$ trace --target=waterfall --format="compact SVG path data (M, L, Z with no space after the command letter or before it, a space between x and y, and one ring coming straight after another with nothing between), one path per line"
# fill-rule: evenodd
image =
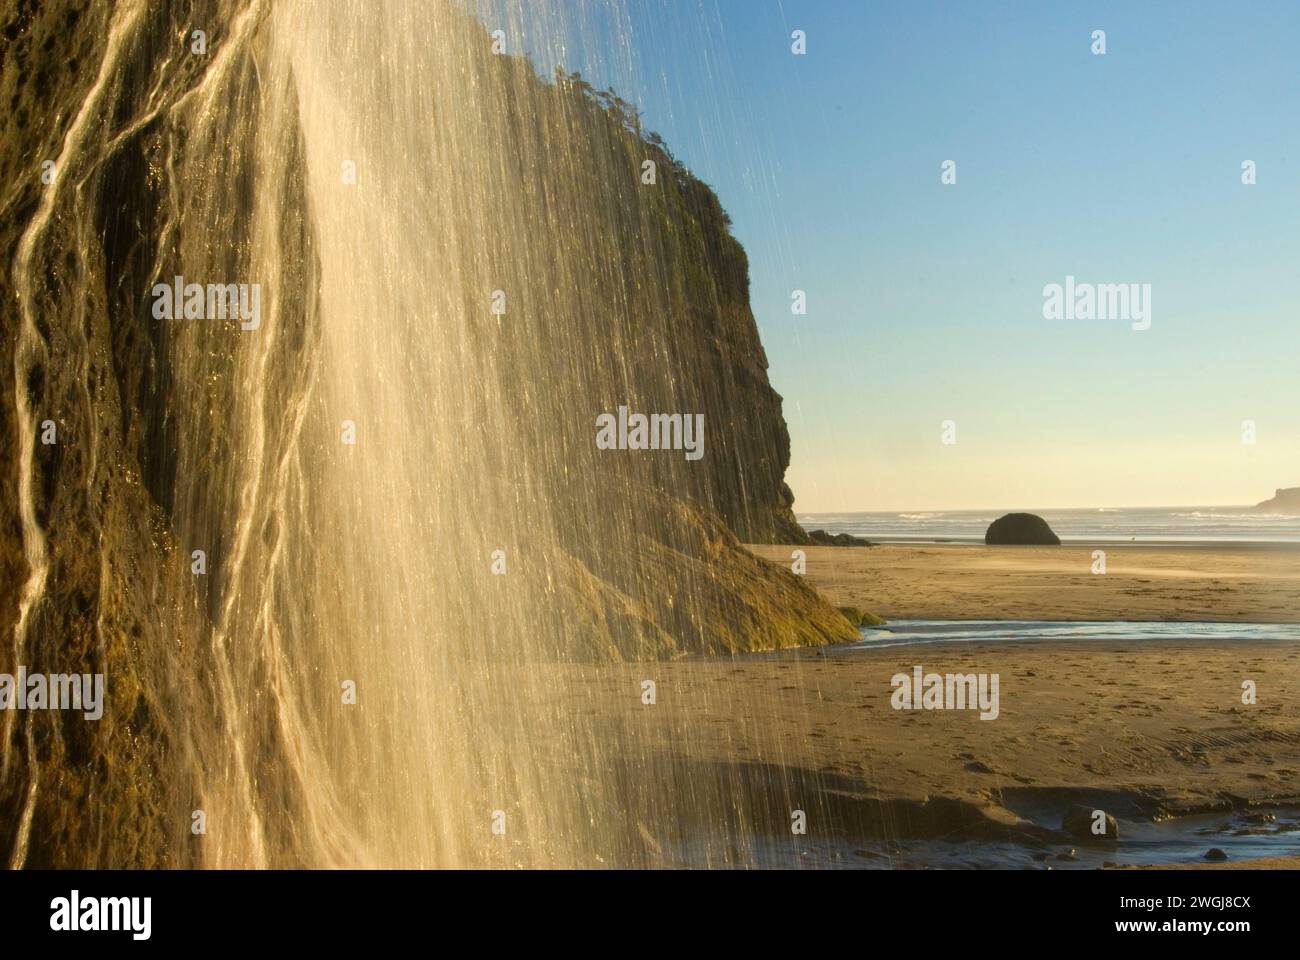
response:
M782 478L789 446L747 303L747 266L715 196L643 131L632 108L562 72L545 79L471 14L452 2L226 2L201 5L191 17L141 2L103 15L103 55L62 136L57 175L26 222L12 272L22 315L14 362L25 583L14 631L13 664L107 674L110 710L93 729L7 711L0 805L21 811L21 827L9 833L12 864L380 867L642 863L690 809L724 811L731 820L695 829L710 850L726 850L737 828L729 788L673 766L671 743L693 734L686 722L598 724L583 707L599 663L828 641L852 634L846 622L805 588L743 553L727 526L763 537L790 519ZM708 417L708 444L699 457L597 449L596 418L621 408ZM496 22L517 39L525 21L549 56L590 25L584 5L519 8ZM60 443L43 448L35 435L47 415L59 421ZM640 709L640 685L627 684L629 708Z

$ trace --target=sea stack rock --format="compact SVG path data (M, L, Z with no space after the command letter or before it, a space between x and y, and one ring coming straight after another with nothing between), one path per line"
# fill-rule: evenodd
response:
M1036 515L1025 513L1012 513L1003 516L993 522L986 532L985 543L989 545L1060 545L1060 540L1043 518Z

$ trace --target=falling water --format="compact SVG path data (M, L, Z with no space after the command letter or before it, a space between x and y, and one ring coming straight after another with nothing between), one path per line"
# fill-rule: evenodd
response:
M621 0L196 0L20 6L0 55L14 125L0 147L0 348L14 350L0 374L11 445L0 444L0 471L17 494L0 505L0 672L104 674L108 697L100 721L57 710L4 710L0 762L0 856L13 867L390 867L951 863L955 844L975 864L1025 865L1029 848L1061 842L1062 807L1093 792L1001 784L996 792L1029 823L991 817L993 771L972 763L978 794L917 796L927 782L868 718L893 670L874 676L869 645L731 659L730 655L863 639L848 621L791 574L746 552L740 543L801 543L783 478L790 444L748 302L748 263L717 197L644 128L634 106L571 72L573 50L602 77L633 78L631 21ZM600 449L596 418L620 409L703 417L704 454ZM167 315L158 298L177 283L250 291L250 315ZM968 623L901 625L878 648L972 637ZM1201 747L1270 750L1289 735L1254 719L1241 742L1213 730ZM664 36L695 27L696 4L656 7ZM707 52L697 117L725 111ZM1199 841L1152 831L1145 841L1163 850ZM817 828L796 837L796 814Z
M206 4L189 21L144 2L122 5L106 20L101 65L63 138L57 178L26 225L13 274L22 317L15 367L26 579L13 662L107 673L111 704L102 728L71 731L45 716L6 714L6 797L23 811L9 854L13 865L391 866L646 863L688 827L707 860L725 857L746 822L726 780L674 766L671 747L693 731L595 723L584 706L593 663L836 639L845 623L807 592L744 556L722 527L769 537L788 445L746 304L745 261L712 194L643 137L634 114L616 118L578 78L541 79L523 57L497 54L485 24L450 2ZM709 413L708 457L695 465L673 450L638 459L596 450L594 417L618 409ZM257 319L158 318L154 285L255 284L261 295ZM586 9L526 5L497 24L554 52L587 27ZM67 452L41 452L33 431L58 396ZM660 165L658 191L640 180L648 154ZM49 530L86 548L46 550ZM190 49L197 27L206 28L206 53ZM610 56L625 56L626 36L614 35Z

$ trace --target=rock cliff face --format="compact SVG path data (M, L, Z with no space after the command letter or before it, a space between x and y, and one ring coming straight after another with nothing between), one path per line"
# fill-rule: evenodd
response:
M1300 487L1292 488L1278 488L1273 497L1256 505L1253 509L1266 512L1272 511L1295 512L1300 512Z
M430 60L419 96L430 116L404 116L396 87L363 74L349 91L323 89L336 62L380 63L350 38L389 27L343 21L322 27L315 54L295 47L270 6L235 2L146 5L23 1L0 17L0 98L7 114L0 146L0 489L0 631L0 668L107 674L105 720L90 725L53 712L4 715L0 853L17 866L248 864L252 853L200 854L182 829L198 796L217 806L223 774L249 811L308 804L301 785L262 797L273 773L303 752L289 744L283 716L313 717L330 698L307 690L286 710L292 679L266 683L287 662L346 675L379 638L408 637L388 658L408 672L435 642L439 671L528 658L658 658L852 640L851 624L792 575L747 554L740 541L807 542L790 512L789 439L748 302L748 264L717 198L644 130L628 105L570 75L543 82L523 59L492 55L483 29L459 13L436 16L444 48L471 52L452 63ZM265 325L252 337L232 323L155 320L150 289L170 277L267 282ZM618 410L704 415L704 453L596 449L596 418ZM353 136L369 204L339 212L332 137ZM264 827L254 848L261 864L319 863L298 829ZM365 95L356 124L333 129L321 106ZM338 454L339 422L359 422L363 461ZM395 262L408 263L406 288L374 292ZM428 176L381 161L430 154ZM510 561L508 577L483 575L496 548ZM391 143L417 121L430 141ZM194 26L206 26L206 54L188 49ZM194 547L201 544L213 569L194 575ZM506 290L505 314L489 313L489 293ZM641 181L646 160L658 168L654 185ZM399 24L383 42L409 42ZM391 235L419 241L386 250ZM360 4L353 19L384 16Z

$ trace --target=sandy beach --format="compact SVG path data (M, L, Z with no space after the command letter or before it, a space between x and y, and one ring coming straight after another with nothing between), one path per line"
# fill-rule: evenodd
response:
M858 607L888 618L911 619L1175 620L1288 623L1300 622L1300 550L1287 546L1192 546L1064 545L1057 547L989 547L981 545L920 545L884 544L864 548L806 547L808 581L837 605ZM749 547L754 553L789 567L792 547L763 545ZM1094 550L1106 551L1106 574L1092 574Z
M619 773L618 806L637 820L637 800L626 796L626 780L651 780L647 795L682 799L680 835L665 837L662 812L641 818L649 864L691 865L689 836L733 816L753 843L737 845L720 865L782 865L781 856L849 866L934 866L934 846L962 839L952 857L993 850L993 865L1135 866L1199 862L1215 846L1230 849L1228 860L1206 866L1288 866L1300 852L1300 647L1287 640L1172 639L997 641L902 646L806 648L764 654L605 666L563 667L544 695L560 689L600 742L635 745L609 754L640 758L640 769ZM1289 550L1108 547L1108 574L1091 575L1091 549L893 546L808 549L808 580L837 605L855 605L895 618L1233 620L1295 623L1300 607L1300 554ZM926 673L999 675L997 719L982 721L975 710L899 710L891 702L891 678L920 666ZM1079 804L1117 817L1120 844L1093 846L1062 831L1064 815ZM809 811L810 833L789 847L788 811L797 806ZM751 547L760 556L784 561L791 547ZM639 698L646 680L654 681L658 699L650 706ZM1258 702L1242 703L1243 683L1254 681ZM583 770L581 776L601 780L610 774ZM1178 833L1177 853L1162 843Z
M785 764L860 780L876 794L918 800L939 795L969 801L1000 817L1006 791L1082 789L1109 790L1145 797L1168 813L1215 807L1231 795L1251 801L1300 802L1300 715L1292 707L1300 693L1300 649L1287 642L1260 642L1217 650L1208 642L1105 643L1104 648L1048 641L903 647L874 651L806 651L600 668L586 680L586 692L606 720L631 723L665 751L684 750L695 760ZM919 663L928 671L1001 674L999 718L982 722L974 711L892 710L890 677ZM625 694L644 676L657 677L658 703L650 710ZM1240 700L1242 678L1254 679L1262 692L1259 703L1247 708ZM698 733L689 742L671 741L668 735L689 719ZM622 710L619 702L629 699L638 710Z
M1131 840L1187 815L1221 815L1182 860L1192 863L1234 831L1287 829L1300 804L1300 649L1288 642L1248 642L1225 649L1208 642L1044 643L983 643L852 651L842 648L587 668L559 684L605 742L638 744L632 754L649 759L655 782L670 784L692 816L708 822L729 805L745 808L754 834L782 835L791 804L815 811L809 844L831 832L848 848L865 839L965 838L1025 845L1006 865L1029 865L1035 853L1055 856L1078 844L1052 835L1064 813L1078 803L1119 817L1121 838ZM920 663L926 671L1000 674L1000 714L995 721L981 721L975 711L904 711L891 708L891 677ZM1099 866L1126 859L1114 847L1084 852ZM1256 681L1260 702L1246 707L1240 699L1243 678ZM644 679L656 681L658 702L648 707L638 697ZM740 847L733 865L752 865L755 854ZM900 846L891 865L914 865ZM1142 853L1128 853L1129 864L1145 863Z

